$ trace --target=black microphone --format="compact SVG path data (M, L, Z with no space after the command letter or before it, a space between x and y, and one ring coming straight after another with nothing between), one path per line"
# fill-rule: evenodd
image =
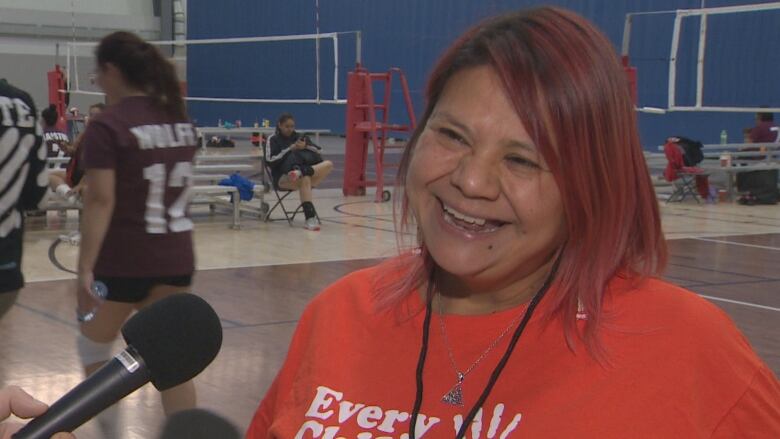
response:
M243 435L239 431L237 427L222 417L210 411L196 408L188 410L181 411L172 415L167 419L159 439L242 439Z
M50 406L47 412L30 422L12 437L16 439L48 439L57 432L71 432L104 410L149 381L160 391L174 387L192 379L210 364L220 350L222 339L221 323L216 313L203 299L191 294L175 294L159 301L141 310L126 322L121 331L128 347L64 396Z

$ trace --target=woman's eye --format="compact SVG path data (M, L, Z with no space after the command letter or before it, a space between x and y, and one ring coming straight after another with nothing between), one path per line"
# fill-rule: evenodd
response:
M439 128L437 131L448 139L459 143L464 145L468 145L465 139L456 132L448 128Z
M520 156L511 156L506 158L512 165L525 167L531 169L541 169L541 167L535 162L524 157Z

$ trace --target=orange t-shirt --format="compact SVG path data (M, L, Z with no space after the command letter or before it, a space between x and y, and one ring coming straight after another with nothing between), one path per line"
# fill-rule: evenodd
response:
M650 279L636 286L624 278L613 279L604 300L605 324L601 332L609 364L597 363L580 344L573 353L565 342L561 321L544 322L541 317L546 301L541 302L497 382L467 434L466 438L780 438L780 384L727 316L716 306L688 291L659 280ZM345 276L314 299L302 315L282 369L261 404L249 428L246 438L357 438L361 439L408 438L409 420L415 397L415 371L421 344L424 306L418 294L411 294L398 308L401 312L376 312L373 286L378 266ZM429 346L423 375L424 395L416 430L418 438L452 438L489 380L490 375L508 345L510 336L504 337L463 381L464 407L449 406L440 400L457 381L440 331L439 316L434 312L431 322ZM518 308L480 316L445 315L447 335L458 367L465 370L523 310Z

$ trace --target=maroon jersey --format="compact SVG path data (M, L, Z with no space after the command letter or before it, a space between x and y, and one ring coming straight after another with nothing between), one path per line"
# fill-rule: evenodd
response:
M44 128L43 140L46 144L47 148L47 158L64 158L69 155L66 146L70 143L68 136L64 133L55 128ZM58 164L48 166L52 169L59 169L65 166Z
M94 270L95 275L123 277L153 277L187 275L195 271L192 240L192 223L188 216L193 160L196 149L196 133L190 121L174 119L156 106L151 98L138 96L126 98L102 112L87 126L83 140L83 164L87 173L92 169L114 169L116 173L115 204L113 215Z
M752 143L771 143L780 141L780 133L777 126L775 126L773 121L759 121L756 126L751 129L750 135Z

